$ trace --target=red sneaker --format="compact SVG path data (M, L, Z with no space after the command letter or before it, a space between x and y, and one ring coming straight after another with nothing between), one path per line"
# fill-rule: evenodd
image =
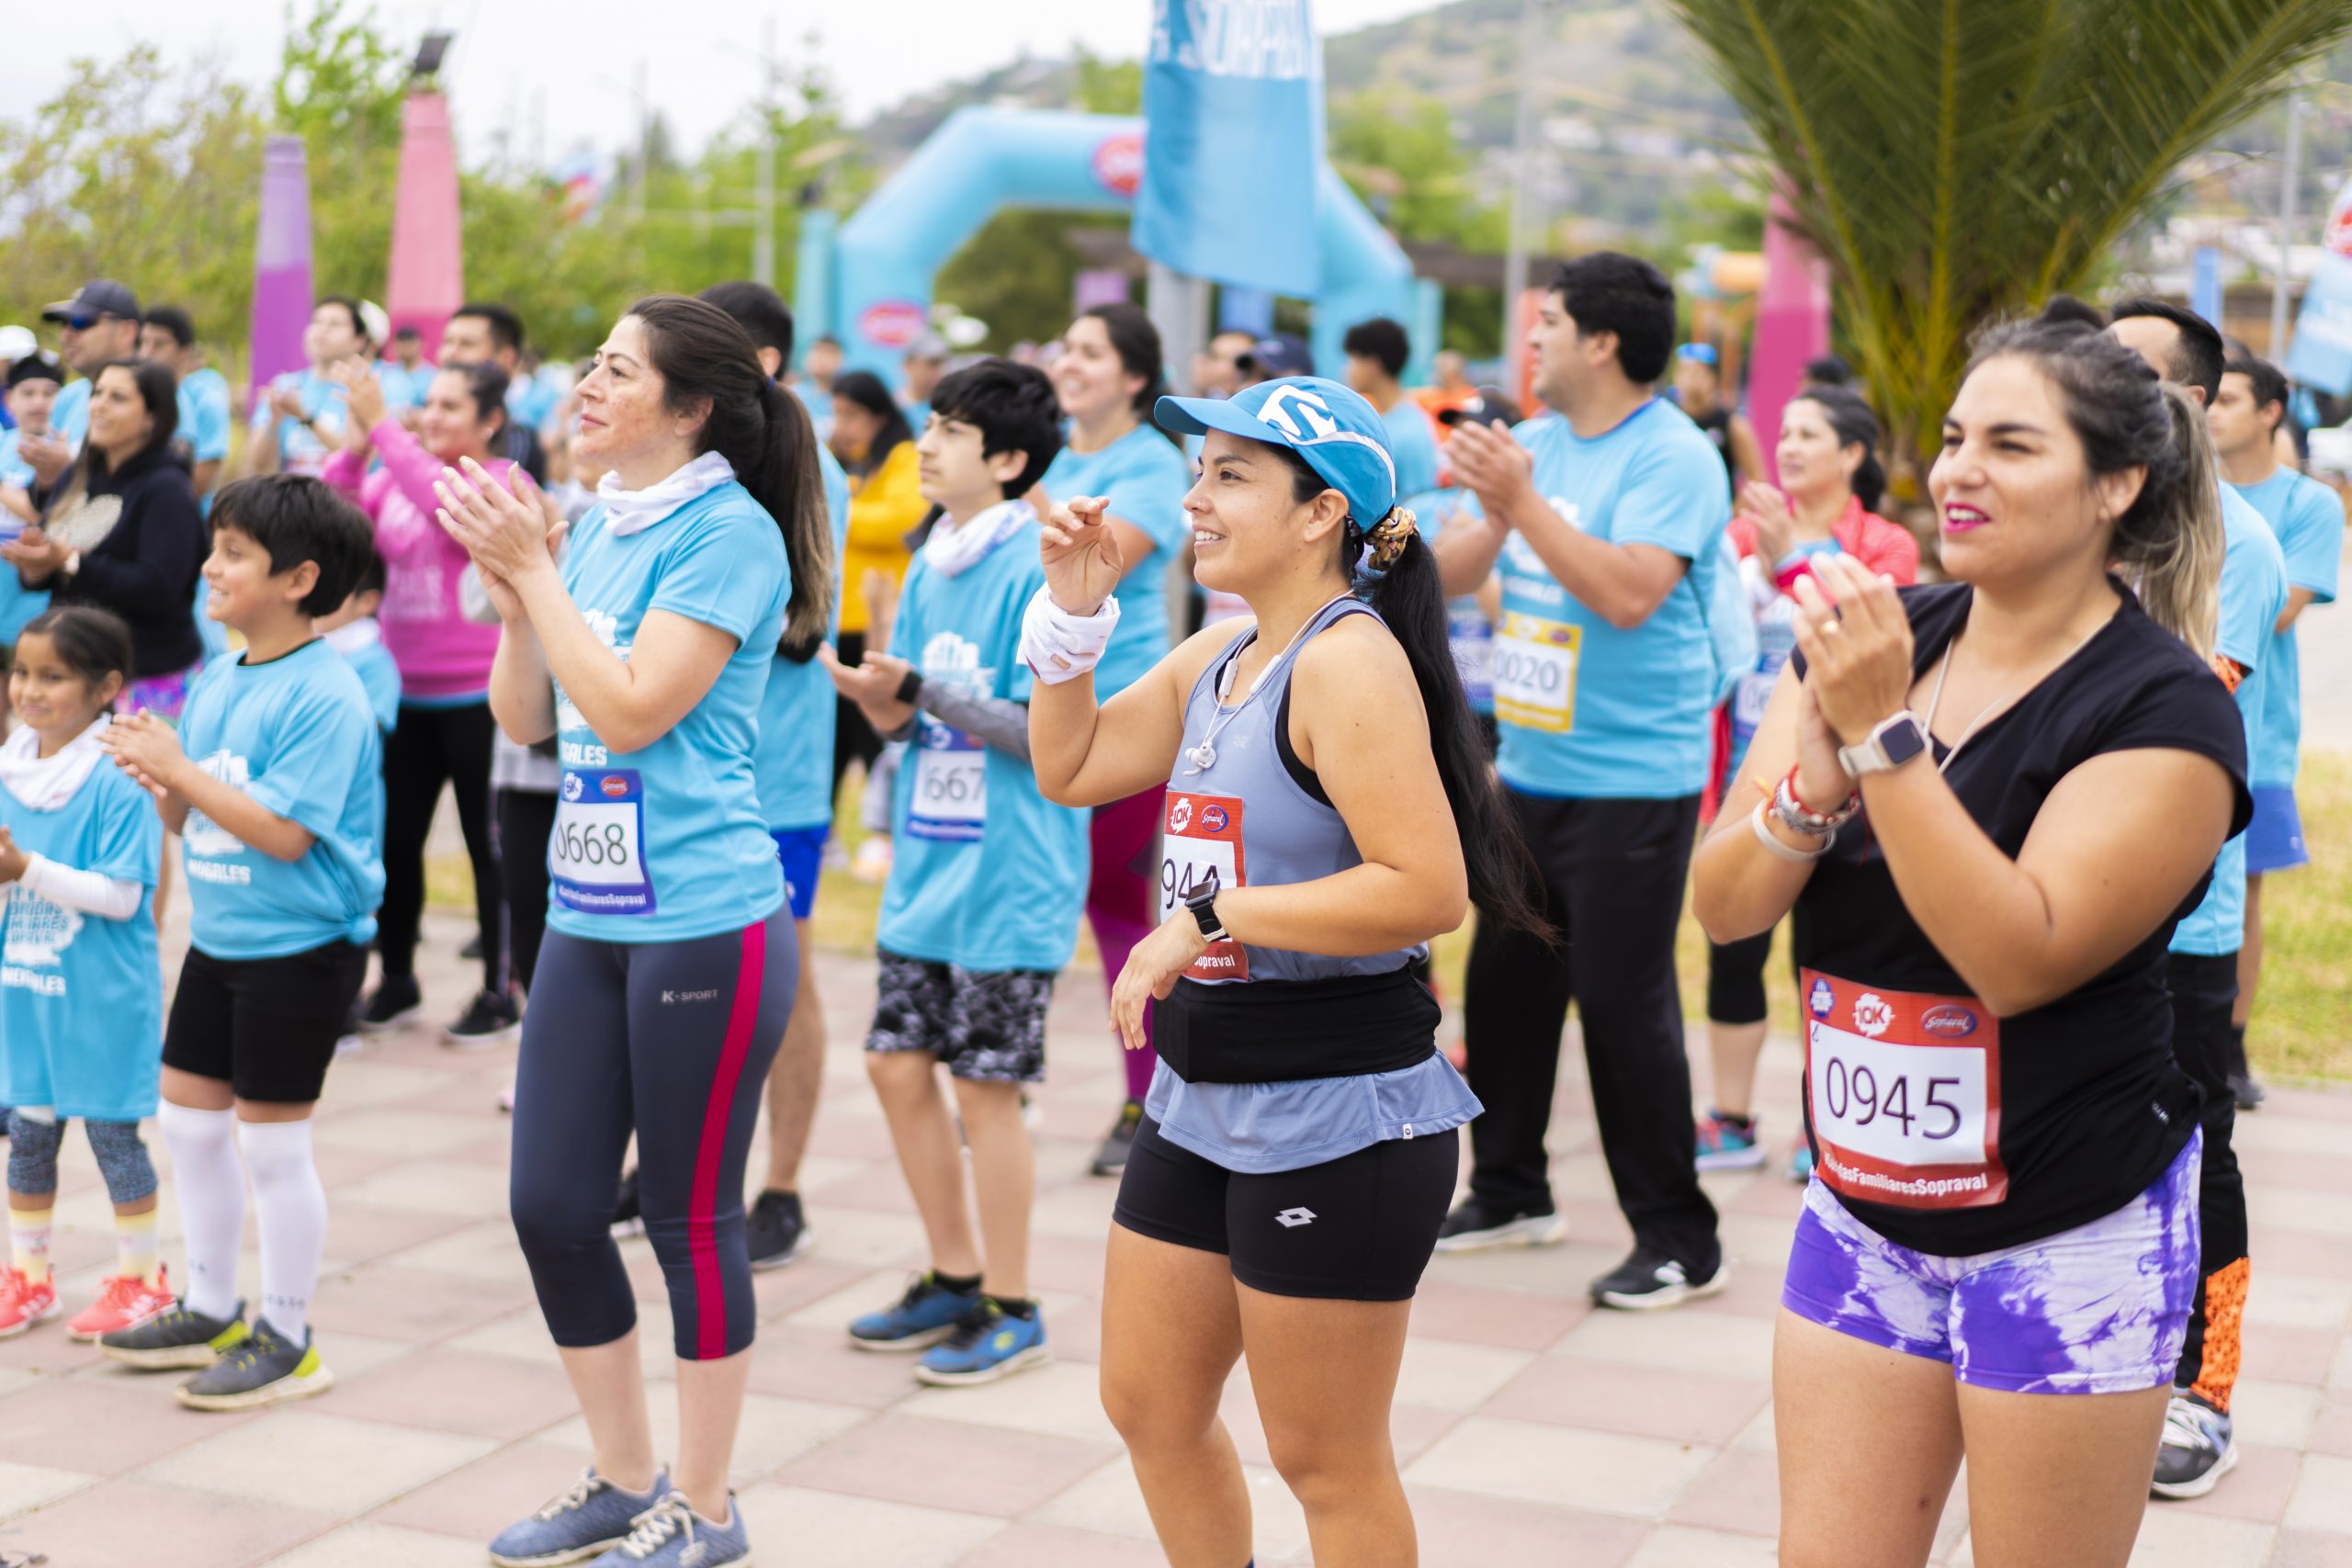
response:
M32 1324L56 1315L59 1308L52 1277L36 1285L28 1282L22 1272L12 1266L0 1270L0 1338L24 1333Z
M176 1305L176 1298L169 1289L165 1271L159 1266L157 1280L153 1284L136 1276L113 1276L107 1280L97 1300L68 1321L68 1337L78 1342L94 1342L103 1335L137 1327Z

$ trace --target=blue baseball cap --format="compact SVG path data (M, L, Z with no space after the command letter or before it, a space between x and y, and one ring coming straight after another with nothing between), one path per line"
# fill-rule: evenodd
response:
M1320 377L1294 376L1253 385L1227 399L1182 399L1163 395L1154 408L1154 421L1160 428L1181 434L1202 434L1214 430L1293 450L1347 501L1357 527L1367 532L1385 518L1397 501L1395 470L1385 421L1365 399L1342 384Z

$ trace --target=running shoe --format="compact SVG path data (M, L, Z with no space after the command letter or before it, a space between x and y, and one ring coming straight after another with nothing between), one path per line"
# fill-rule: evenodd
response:
M136 1275L108 1278L96 1302L68 1321L68 1337L76 1342L98 1341L104 1335L133 1329L172 1309L177 1302L169 1288L165 1270L159 1267L156 1280L152 1283Z
M610 1231L616 1240L645 1235L645 1231L639 1200L638 1172L634 1167L622 1173Z
M2238 1461L2231 1417L2187 1393L2176 1391L2170 1399L2151 1488L2153 1496L2181 1501L2206 1495Z
M300 1345L288 1338L263 1318L256 1318L252 1330L218 1362L184 1382L176 1392L179 1402L192 1410L224 1411L254 1408L322 1393L333 1385L334 1374L322 1363L308 1327Z
M1091 1164L1091 1174L1100 1177L1116 1176L1124 1170L1143 1117L1144 1108L1141 1100L1128 1100L1123 1106L1116 1122L1102 1142Z
M1754 1118L1733 1118L1713 1108L1698 1123L1696 1168L1702 1172L1757 1168L1764 1164L1767 1156L1758 1139L1758 1120Z
M746 1217L745 1233L751 1265L755 1271L788 1266L814 1238L806 1224L798 1194L767 1189L758 1196Z
M1467 1252L1506 1247L1555 1246L1566 1238L1566 1220L1548 1205L1541 1210L1513 1210L1493 1207L1475 1196L1466 1199L1444 1219L1434 1249L1440 1252Z
M1050 1360L1040 1311L1033 1302L1026 1318L1009 1314L993 1299L983 1297L954 1325L947 1337L925 1351L914 1372L920 1382L939 1386L961 1386L992 1382Z
M486 1049L516 1038L520 1028L520 1010L513 995L501 995L485 989L475 994L463 1015L442 1032L445 1043L463 1049Z
M351 1057L362 1054L366 1048L365 1035L356 1032L343 1033L337 1038L334 1054L337 1059Z
M394 1028L421 1012L423 1002L421 988L415 976L385 976L368 996L360 1011L359 1027L363 1032L378 1032Z
M2229 1075L2225 1081L2233 1098L2236 1111L2249 1112L2259 1110L2267 1100L2267 1089L2249 1072Z
M1658 1310L1678 1305L1688 1300L1719 1292L1727 1282L1728 1262L1720 1258L1710 1273L1694 1280L1684 1265L1639 1245L1616 1269L1590 1282L1591 1298L1600 1305L1629 1311Z
M749 1562L750 1555L745 1525L731 1490L729 1495L728 1518L715 1523L695 1513L684 1495L672 1490L650 1508L638 1515L626 1540L592 1562L589 1568L720 1568L726 1564Z
M98 1343L104 1354L113 1359L145 1370L208 1369L249 1336L243 1316L245 1303L240 1299L227 1317L212 1317L181 1303L136 1326L101 1336Z
M28 1282L20 1269L11 1267L0 1270L0 1337L10 1337L24 1333L34 1324L57 1315L60 1309L52 1275L37 1283Z
M1788 1175L1792 1181L1802 1184L1809 1182L1815 1173L1815 1158L1813 1151L1808 1145L1800 1144L1792 1152Z
M593 1465L583 1471L580 1479L533 1512L500 1532L487 1549L492 1562L503 1568L554 1568L589 1559L618 1546L628 1538L634 1519L658 1505L669 1493L668 1475L658 1472L649 1491L634 1494L598 1475Z
M948 1337L977 1304L977 1294L951 1291L937 1283L935 1272L927 1271L911 1281L899 1301L888 1308L855 1318L847 1329L852 1341L864 1349L896 1352L926 1348Z

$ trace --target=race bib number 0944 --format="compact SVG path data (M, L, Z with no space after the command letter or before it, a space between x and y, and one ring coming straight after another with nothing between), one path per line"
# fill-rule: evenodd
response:
M1917 994L1870 987L1808 970L1801 977L1806 1017L1806 1084L1811 1123L1819 1152L1818 1173L1832 1190L1859 1201L1917 1209L1973 1208L1998 1203L2006 1197L2006 1172L1999 1156L1999 1022L1973 998Z
M1246 885L1242 826L1244 803L1238 798L1170 791L1166 797L1159 917L1164 921L1189 899L1204 892L1219 892ZM1246 980L1249 976L1248 951L1237 942L1211 942L1187 972L1189 977L1203 980Z

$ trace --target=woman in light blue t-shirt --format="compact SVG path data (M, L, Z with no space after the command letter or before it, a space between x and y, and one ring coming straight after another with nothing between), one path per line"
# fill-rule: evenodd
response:
M1161 341L1146 313L1134 305L1114 302L1081 312L1064 335L1064 351L1050 372L1068 426L1067 440L1041 484L1054 503L1091 496L1106 501L1105 523L1119 538L1124 570L1121 617L1095 675L1097 693L1105 701L1149 671L1171 647L1170 604L1171 572L1183 555L1191 533L1182 506L1191 469L1180 447L1149 421L1163 387ZM1162 790L1154 784L1127 799L1100 804L1091 814L1087 913L1107 977L1116 974L1152 924L1151 848L1159 833ZM1147 1053L1127 1055L1125 1101L1092 1163L1095 1175L1114 1175L1122 1168L1141 1121L1151 1058Z
M524 745L557 739L562 776L549 846L550 910L515 1083L510 1204L540 1302L586 1419L595 1462L582 1481L492 1542L494 1562L568 1561L627 1542L643 1558L690 1539L711 1566L741 1561L750 1551L727 1483L755 1316L741 1195L763 1082L790 1015L797 969L795 932L752 764L760 705L782 640L822 637L828 623L833 557L812 430L801 404L763 373L751 341L735 320L707 301L660 295L639 302L616 326L582 384L578 452L609 470L558 565L547 540L557 517L524 479L503 490L476 464L444 475L444 525L466 546L503 620L491 702L503 729ZM679 1441L674 1472L658 1467L648 1422L629 1279L609 1234L624 1152L636 1134L639 1210L668 1287L678 1360Z

